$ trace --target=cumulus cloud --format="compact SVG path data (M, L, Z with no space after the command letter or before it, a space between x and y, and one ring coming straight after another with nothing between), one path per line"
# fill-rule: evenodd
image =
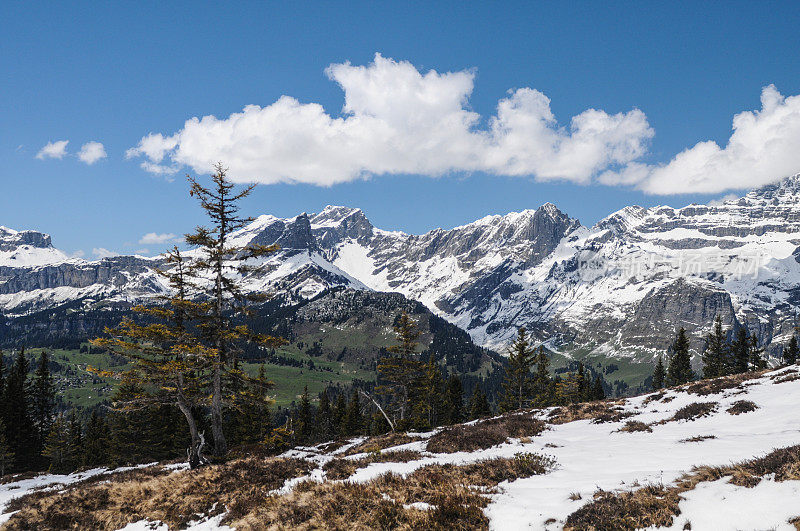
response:
M701 142L681 152L666 164L654 165L632 164L620 171L609 171L600 176L600 181L609 184L629 184L651 194L714 193L758 187L800 172L800 96L783 97L772 84L762 89L760 110L742 112L734 116L731 135L725 147L721 147L714 141Z
M146 234L142 236L138 242L139 244L144 245L162 244L174 242L176 238L176 235L172 233L166 233L160 234L153 232Z
M61 140L59 141L49 142L37 152L36 158L42 160L46 158L62 159L67 153L66 148L69 141L67 140Z
M187 166L200 173L209 172L215 162L223 160L234 180L261 183L308 183L327 186L375 175L405 173L436 176L452 172L482 171L498 175L531 176L540 180L565 180L587 184L599 172L622 169L645 154L653 132L641 110L612 114L591 108L572 118L568 125L560 125L551 111L549 98L533 88L515 89L498 102L496 113L485 120L469 108L468 101L473 91L475 72L471 70L441 73L434 71L422 72L408 62L389 59L376 54L373 63L362 67L344 63L330 65L325 74L344 91L345 103L340 116L332 116L320 105L284 96L268 106L249 105L225 118L210 116L190 118L175 134L150 133L125 153L128 158L142 158L142 166L152 173L171 174Z
M119 256L119 253L101 247L99 248L93 248L92 253L97 259L109 258L112 257Z
M82 145L77 157L83 162L89 165L91 165L101 159L106 158L107 154L102 143L94 141L90 141Z

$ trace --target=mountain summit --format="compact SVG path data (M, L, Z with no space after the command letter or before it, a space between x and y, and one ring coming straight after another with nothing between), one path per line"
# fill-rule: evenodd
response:
M283 219L264 214L236 234L237 243L280 244L281 251L265 260L263 270L245 279L250 290L284 293L287 301L307 300L332 287L399 292L428 306L431 310L470 333L476 343L501 350L520 326L525 326L551 348L566 355L631 358L649 362L668 346L677 328L683 326L692 334L694 351L702 350L702 336L718 313L727 327L746 327L757 334L771 355L777 356L793 329L800 299L800 175L723 202L682 207L627 207L587 228L548 202L535 210L489 216L449 230L437 229L418 236L374 227L361 209L330 205L320 212ZM94 262L70 259L50 245L49 236L33 231L19 232L0 228L0 308L8 317L76 301L137 301L165 290L152 270L161 260L123 257Z

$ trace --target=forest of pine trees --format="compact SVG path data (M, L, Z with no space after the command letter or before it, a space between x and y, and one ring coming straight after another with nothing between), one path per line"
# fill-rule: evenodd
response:
M705 337L705 347L701 355L703 379L761 370L767 368L767 361L764 356L764 349L755 333L750 334L745 327L739 327L735 331L723 329L721 315L715 318L711 332ZM656 390L665 387L679 385L693 380L696 376L691 367L691 356L689 339L684 328L680 328L673 343L668 350L667 355L668 364L665 369L663 356L659 356L652 376L652 388ZM796 335L793 334L783 351L783 363L788 364L796 363L800 354Z

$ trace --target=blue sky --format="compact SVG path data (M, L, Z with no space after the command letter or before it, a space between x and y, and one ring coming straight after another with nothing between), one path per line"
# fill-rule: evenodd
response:
M263 182L244 206L245 213L290 216L336 204L361 207L376 226L418 233L437 227L451 227L491 214L536 207L549 201L587 225L628 204L680 206L716 198L800 171L798 143L800 78L800 3L787 3L523 2L303 3L238 2L223 6L155 2L3 3L0 7L0 96L0 225L50 232L56 246L69 252L163 250L164 244L139 242L146 233L181 234L204 220L188 195L184 175L204 170L202 142L236 142L241 129L230 140L208 130L185 131L185 121L214 114L223 127L247 105L260 105L244 135L258 147L276 142L257 130L264 119L281 132L286 124L266 113L281 96L294 97L298 114L318 103L317 115L332 122L321 131L288 118L298 130L276 135L289 162L281 166L248 151L244 141L223 152L247 178ZM375 100L406 81L424 88L434 83L432 108L419 111L414 100ZM585 161L569 149L579 135L569 121L590 109L603 112L585 129L592 156ZM545 95L556 121L536 130L543 138L529 142L528 129L512 125L538 111ZM160 159L138 143L150 133L169 138L183 132ZM500 100L514 104L503 134L488 138ZM382 119L400 120L383 146L378 134L383 124L364 126L351 118ZM429 116L438 124L452 117L473 119L467 128L446 127L428 139ZM107 156L88 164L76 155L87 142L100 142ZM47 143L69 140L62 158L37 156ZM735 114L757 110L740 121L734 149L727 149ZM297 184L285 182L301 174L290 156L312 165ZM341 134L339 118L350 135L341 147L330 137ZM141 167L148 162L176 173L152 174ZM342 114L346 90L355 110ZM417 116L421 123L409 124L395 114ZM457 153L443 153L440 144L464 148ZM140 146L139 154L126 159L126 151ZM595 136L596 123L610 131ZM329 65L351 64L325 73Z

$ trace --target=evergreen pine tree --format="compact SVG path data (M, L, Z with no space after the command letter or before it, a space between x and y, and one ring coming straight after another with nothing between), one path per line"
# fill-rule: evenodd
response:
M750 370L755 371L762 370L767 367L767 362L763 357L764 349L759 346L759 341L757 336L754 332L750 338Z
M737 331L736 339L731 343L731 357L733 364L733 373L743 373L748 371L750 359L750 342L746 328L740 327Z
M798 344L796 336L792 335L790 339L789 343L783 354L784 363L790 365L795 364L798 360L798 354L800 354L800 349L798 348Z
M416 427L420 429L429 429L438 425L442 407L442 381L441 370L435 360L433 352L431 352L427 363L425 367L421 384L417 408L420 413L418 422Z
M577 403L583 401L583 390L582 381L577 373L569 373L559 380L556 386L556 398L558 403L566 405Z
M685 329L681 327L671 348L672 353L667 370L667 384L670 386L680 385L688 382L694 379L694 374L691 367L690 345Z
M75 470L76 466L77 449L74 445L74 438L70 431L70 423L63 415L59 415L52 424L50 432L46 438L43 453L44 456L49 459L49 472L62 474L69 473Z
M424 366L420 361L415 359L417 343L420 333L416 323L407 313L403 312L393 327L397 337L397 344L388 349L392 356L381 357L377 365L378 381L377 392L385 396L391 405L390 411L397 412L400 422L405 421L411 407L411 401L422 377Z
M320 393L319 404L316 415L316 421L315 425L319 440L323 441L323 442L331 440L335 434L334 420L327 389L326 389L321 393Z
M721 316L717 315L712 332L708 336L706 340L706 348L702 356L703 365L703 374L704 378L713 378L724 375L728 373L728 351L726 338L726 334L723 330Z
M0 480L4 477L7 471L11 469L14 463L14 459L15 455L7 441L6 436L6 429L3 421L0 417Z
M499 407L502 412L522 409L528 401L531 395L532 379L531 371L534 360L534 352L530 345L526 329L522 326L518 331L517 337L508 350L508 364L506 370L506 377L503 383L504 395Z
M448 379L445 392L443 407L443 415L444 413L443 423L448 424L456 424L462 422L464 418L463 389L461 380L456 374L452 374Z
M6 436L8 444L15 456L16 468L20 470L35 470L39 461L39 455L36 434L30 412L30 397L28 381L28 364L23 348L19 352L7 378L3 404L5 412L4 418L6 425Z
M48 434L53 420L56 400L55 395L55 387L54 382L49 370L49 358L46 351L42 351L33 379L31 387L31 406L32 419L36 432L39 452L43 447L44 441Z
M347 405L345 396L343 392L339 392L336 403L333 415L334 427L337 434L342 435L347 435L346 431L345 420L347 412Z
M310 442L314 427L310 400L307 386L305 386L300 402L297 413L297 420L295 424L295 433L296 439L299 444L306 444Z
M237 356L240 348L236 346L244 341L255 342L264 346L277 345L282 342L276 338L254 333L245 325L233 321L236 316L249 315L248 301L263 300L264 296L246 295L242 287L242 278L254 271L254 266L247 265L249 260L265 256L279 249L276 245L266 246L249 243L245 246L237 246L231 240L231 234L251 222L252 218L240 218L238 203L250 194L254 185L235 192L235 186L228 178L226 169L218 162L210 188L203 187L193 178L189 177L190 195L196 197L211 221L211 228L199 227L191 234L186 235L186 242L198 248L200 256L188 272L195 277L197 289L209 300L208 308L201 325L202 337L211 348L209 357L211 426L214 442L214 455L218 458L224 457L227 452L227 444L223 427L223 404L229 397L228 385L232 382L247 384L251 382L246 373L238 369Z
M470 420L478 419L487 417L492 414L491 409L486 396L481 389L479 385L476 385L471 396L469 406Z
M595 379L592 387L591 396L591 400L602 400L606 398L605 391L603 385L602 378L598 375Z
M536 370L533 381L533 403L538 407L546 407L552 405L554 398L554 385L549 373L549 365L550 361L543 346L540 346L536 358Z
M83 449L82 462L83 466L91 467L95 467L109 463L109 457L107 449L109 442L109 432L107 424L104 418L98 414L96 409L92 411L86 426L83 442Z
M250 444L262 441L272 432L272 415L269 407L273 401L268 395L268 391L274 386L267 376L265 366L261 363L257 376L251 385L247 386L241 390L233 401L235 408L231 413L236 415L236 423L237 431L233 438L241 444Z
M655 367L652 378L652 386L653 390L658 390L663 388L665 384L666 374L666 370L663 363L663 356L659 355L658 360Z
M158 404L177 407L184 417L190 436L187 454L190 467L195 468L201 464L203 442L195 414L200 404L208 399L207 379L218 351L203 344L194 334L194 322L209 313L210 304L191 301L196 292L189 275L189 267L176 246L167 256L166 263L173 268L159 272L168 282L173 291L172 295L160 298L164 306L137 306L133 310L155 322L140 325L130 318L124 318L117 328L104 330L109 337L94 339L92 344L109 350L131 361L134 366L122 375L96 370L101 376L124 376L130 383L138 385L138 391L125 398L115 401L114 406L119 409L140 409L144 406ZM175 433L165 435L172 440L178 440L175 425L167 428Z
M352 391L345 415L344 421L345 433L348 435L358 435L362 433L363 427L363 421L360 401L357 390L354 388Z

